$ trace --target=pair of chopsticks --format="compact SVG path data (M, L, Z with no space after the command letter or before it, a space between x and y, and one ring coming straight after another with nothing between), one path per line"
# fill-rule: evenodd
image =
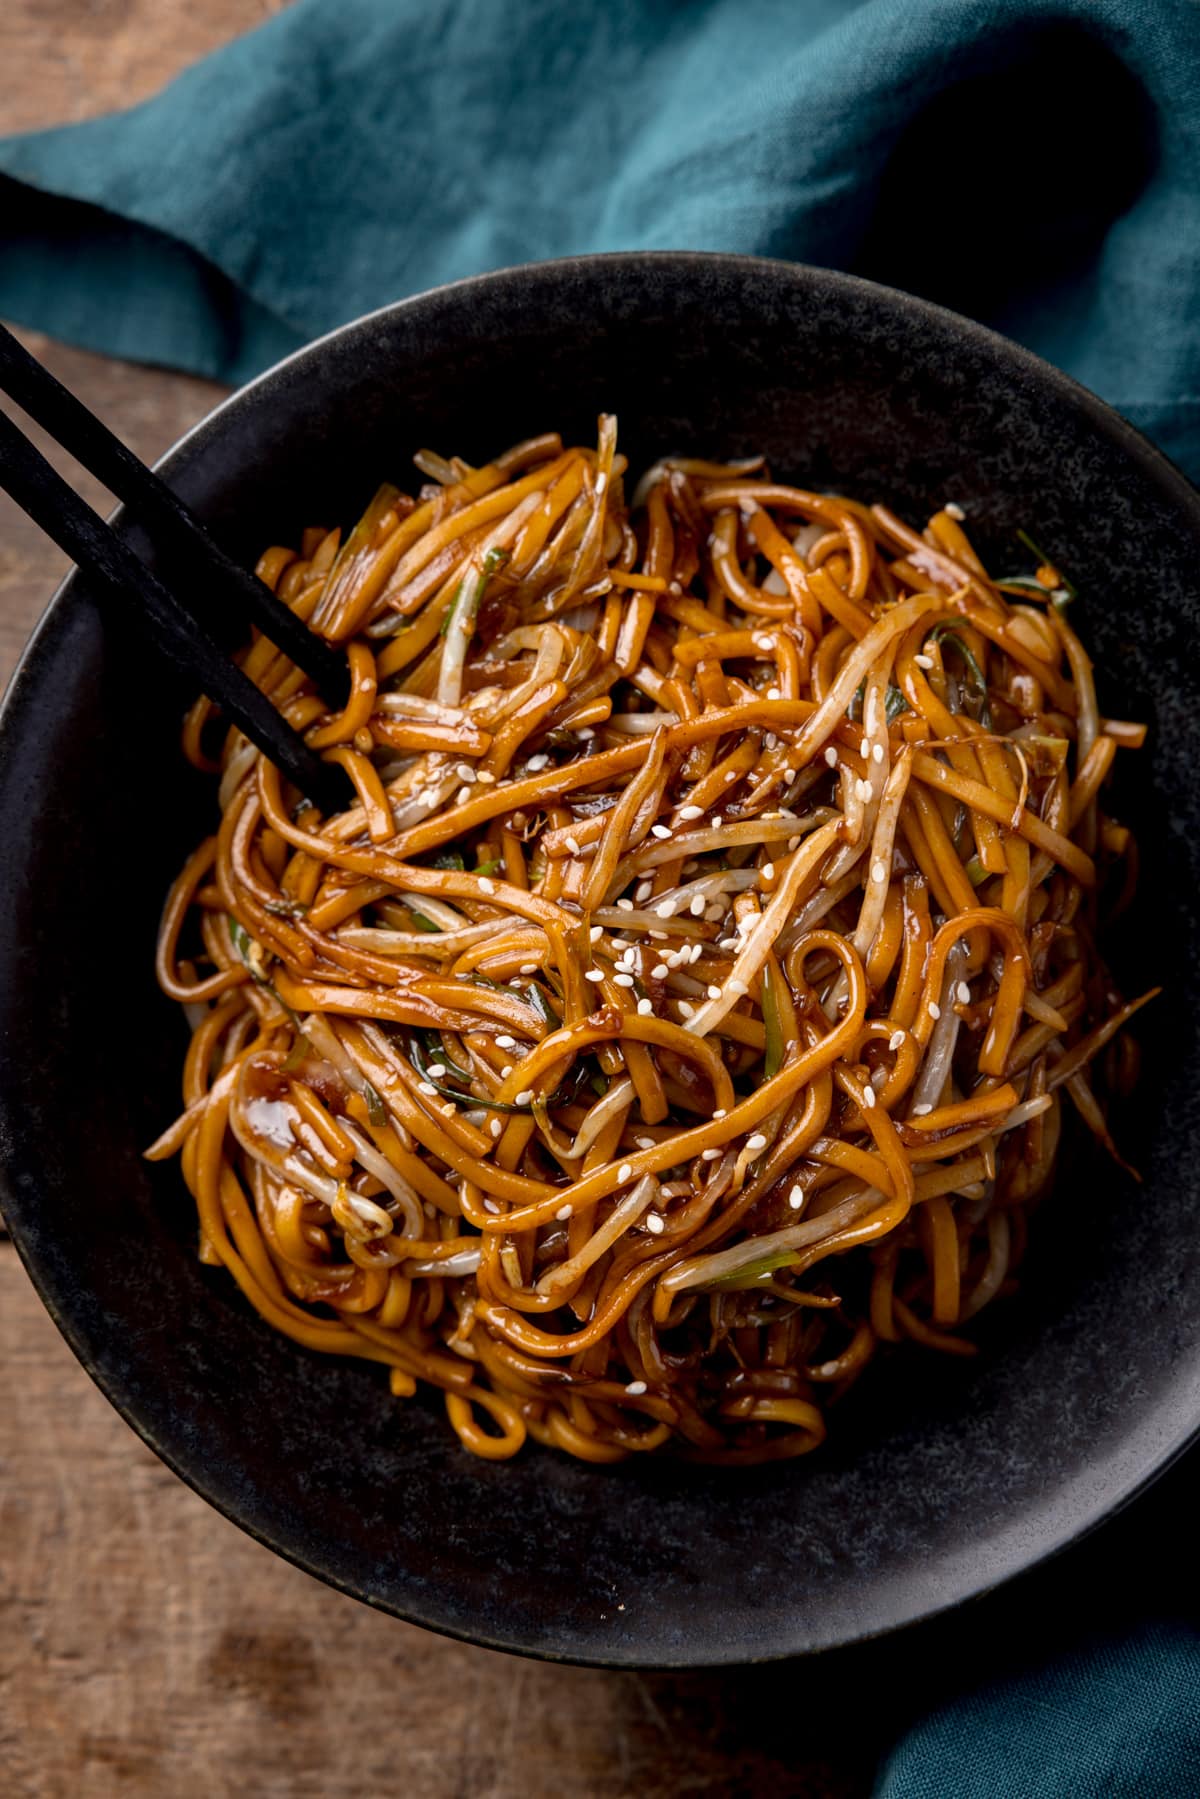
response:
M353 799L344 771L318 757L221 646L214 632L222 625L235 641L244 639L251 623L311 677L332 709L345 703L350 683L345 656L314 633L251 572L241 567L220 548L181 499L6 330L0 325L0 388L124 503L153 540L171 569L169 587L147 569L123 540L74 492L7 414L0 412L0 486L78 565L96 602L138 621L165 658L211 699L260 751L326 813L343 810Z

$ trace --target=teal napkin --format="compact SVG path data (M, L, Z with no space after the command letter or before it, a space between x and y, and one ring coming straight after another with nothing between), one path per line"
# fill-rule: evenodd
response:
M1069 1655L1043 1660L1034 1646L1029 1670L993 1683L935 1709L909 1729L883 1760L873 1799L1194 1799L1200 1791L1200 1633L1176 1621L1161 1621L1117 1638L1101 1638ZM1031 1645L1037 1644L1040 1627L1035 1611L1025 1626Z
M853 269L934 297L999 327L1081 378L1200 476L1200 7L1190 0L527 0L305 0L186 72L160 96L123 114L0 142L0 314L94 348L238 382L338 322L429 285L515 262L589 250L681 246L755 252Z
M584 251L646 247L739 250L851 269L929 296L994 325L1081 378L1156 439L1194 477L1200 472L1200 5L1191 0L374 0L305 0L185 73L158 97L121 115L0 141L0 314L88 347L238 382L338 322L430 285L516 262ZM1093 1640L938 1706L928 1702L880 1766L877 1799L1169 1798L1200 1792L1200 1636L1164 1621L1111 1642Z

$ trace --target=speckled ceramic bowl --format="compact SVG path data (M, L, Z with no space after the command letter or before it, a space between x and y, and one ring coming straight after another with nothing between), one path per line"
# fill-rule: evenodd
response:
M4 1214L60 1329L115 1406L171 1467L246 1531L335 1586L408 1619L491 1646L609 1665L705 1665L809 1652L888 1630L965 1600L1067 1544L1121 1505L1181 1450L1200 1424L1200 1294L1197 1241L1200 816L1200 499L1176 471L1105 405L1020 349L948 313L864 282L783 263L666 253L576 260L499 273L418 297L351 325L295 356L224 403L164 460L166 475L243 558L313 522L352 518L382 476L406 481L410 453L425 443L474 458L546 427L589 436L600 408L615 410L633 463L679 448L720 456L765 451L779 475L888 501L916 519L950 496L1002 556L1023 523L1071 569L1108 708L1152 722L1133 801L1155 899L1147 941L1126 945L1131 979L1156 967L1169 986L1144 1033L1148 1068L1121 1135L1146 1176L1140 1189L1109 1166L1068 1175L1038 1222L1021 1298L991 1310L972 1365L901 1352L871 1371L817 1456L763 1472L711 1472L658 1459L599 1469L530 1447L515 1463L483 1464L463 1454L435 1402L395 1403L377 1370L319 1359L273 1333L242 1302L228 1277L197 1262L194 1211L174 1166L147 1167L138 1152L174 1113L185 1027L153 984L152 947L162 896L186 849L213 821L211 790L186 773L175 748L182 694L96 613L77 580L56 595L11 686L0 722L0 1001Z

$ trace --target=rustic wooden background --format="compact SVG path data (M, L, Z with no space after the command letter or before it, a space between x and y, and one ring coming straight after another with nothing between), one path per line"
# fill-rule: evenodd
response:
M534 1664L452 1643L370 1612L273 1557L208 1508L159 1463L100 1397L58 1336L0 1231L0 1799L221 1799L226 1796L368 1799L399 1787L405 1799L613 1799L726 1794L735 1799L860 1799L869 1792L876 1751L899 1715L922 1709L956 1684L1091 1627L1108 1628L1149 1609L1196 1617L1196 1555L1184 1555L1200 1495L1197 1457L1083 1550L939 1627L890 1646L809 1666L679 1677L604 1673ZM0 133L83 117L146 96L184 64L278 10L283 0L0 0ZM26 330L25 340L148 460L162 451L220 396L212 384L74 351ZM0 680L5 679L66 562L0 495ZM93 481L78 479L93 504L104 499Z
M107 1799L107 1795L218 1799L225 1795L357 1796L400 1789L407 1799L540 1799L540 1795L807 1794L846 1797L869 1790L872 1748L865 1742L822 1748L798 1723L782 1676L647 1678L539 1665L452 1643L373 1613L278 1560L208 1508L157 1461L93 1388L43 1311L10 1244L0 1241L0 1791L9 1799ZM184 64L280 9L274 0L0 0L0 133L80 118L145 97ZM213 385L68 349L26 330L23 339L144 457L153 459L221 396ZM65 559L0 495L0 681L7 678L26 637L65 568ZM84 476L76 483L94 505L105 496Z

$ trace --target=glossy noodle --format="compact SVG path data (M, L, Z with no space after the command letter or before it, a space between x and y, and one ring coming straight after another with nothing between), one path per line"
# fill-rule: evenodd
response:
M1101 921L1129 903L1137 873L1134 839L1103 807L1111 766L1145 731L1099 711L1089 659L1068 619L1069 583L1027 539L991 577L950 504L917 531L886 509L775 483L761 463L665 459L631 483L608 416L592 449L539 437L480 467L422 452L417 498L383 486L348 537L319 527L261 557L261 579L349 658L351 697L332 714L305 676L259 637L242 664L310 744L347 774L347 811L325 817L201 700L185 722L185 752L219 779L220 828L193 853L168 897L159 944L158 978L192 1023L180 1116L148 1153L179 1156L199 1212L201 1258L224 1266L267 1323L312 1349L383 1363L397 1398L433 1386L466 1449L503 1459L530 1437L596 1462L664 1448L731 1464L795 1456L821 1444L831 1409L880 1352L905 1343L914 1381L928 1352L972 1355L971 1320L1014 1286L1032 1208L1050 1184L1066 1110L1112 1152L1107 1103L1137 1072L1130 1014L1096 947Z

